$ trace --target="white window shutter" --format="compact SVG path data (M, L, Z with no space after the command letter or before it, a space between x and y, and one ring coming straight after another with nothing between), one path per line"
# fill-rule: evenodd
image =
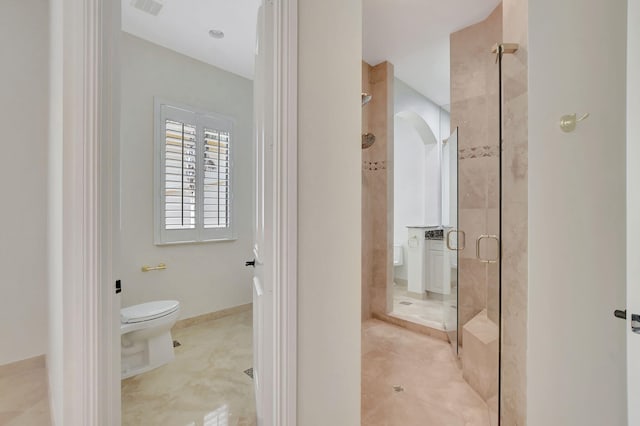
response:
M198 188L196 172L196 150L197 146L196 133L196 125L166 119L165 124L165 158L163 187L164 191L164 201L163 205L165 221L164 226L166 230L189 229L196 229L196 192Z
M156 101L156 166L155 187L156 197L155 208L156 244L199 242L232 239L234 235L232 227L233 221L232 172L232 151L233 123L230 119L188 108L178 107Z

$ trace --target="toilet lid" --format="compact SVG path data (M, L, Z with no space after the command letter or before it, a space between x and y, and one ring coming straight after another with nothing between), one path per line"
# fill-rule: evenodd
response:
M179 307L179 302L170 300L166 301L155 301L127 307L121 309L121 323L135 323L147 321L165 316L176 311Z

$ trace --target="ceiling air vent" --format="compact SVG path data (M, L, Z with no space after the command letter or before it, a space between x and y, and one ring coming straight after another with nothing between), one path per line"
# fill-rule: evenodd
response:
M154 16L157 16L161 10L163 6L163 2L156 0L132 0L131 5L138 9L150 14Z

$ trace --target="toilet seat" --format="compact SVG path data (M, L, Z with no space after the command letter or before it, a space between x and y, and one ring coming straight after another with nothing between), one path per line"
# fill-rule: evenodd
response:
M121 324L131 324L149 321L166 316L178 310L180 302L171 300L166 300L164 301L157 301L149 302L124 308L121 309Z

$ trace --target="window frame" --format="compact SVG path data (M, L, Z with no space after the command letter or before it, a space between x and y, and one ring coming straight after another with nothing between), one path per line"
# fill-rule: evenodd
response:
M235 120L231 117L209 111L204 109L166 100L158 97L154 97L154 159L154 245L192 244L227 241L232 241L237 239L235 227L236 215L234 190L235 178L234 156L235 152ZM164 177L165 165L165 126L166 120L173 120L187 124L193 124L196 128L196 224L194 229L167 230L165 226L165 181ZM204 128L229 132L229 159L228 192L229 196L228 207L228 226L223 228L204 228Z

